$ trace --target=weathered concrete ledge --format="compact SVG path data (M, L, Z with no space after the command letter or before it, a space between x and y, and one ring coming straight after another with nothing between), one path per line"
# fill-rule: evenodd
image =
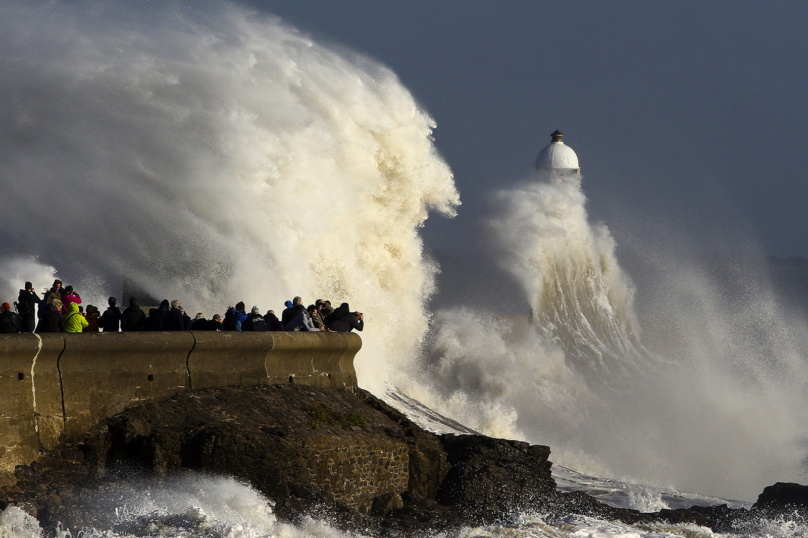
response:
M288 383L322 387L355 387L357 383L353 360L363 343L355 333L209 332L188 331L84 334L17 334L0 336L0 484L13 482L15 466L33 462L43 450L51 450L88 432L93 426L133 405L148 401L164 400L184 391L232 386L249 386Z

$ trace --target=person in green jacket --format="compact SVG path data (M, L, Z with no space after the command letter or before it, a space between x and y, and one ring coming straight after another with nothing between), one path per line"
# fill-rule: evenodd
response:
M88 327L88 323L84 316L79 311L79 305L76 303L69 303L68 311L64 316L64 332L69 333L81 333L84 328Z

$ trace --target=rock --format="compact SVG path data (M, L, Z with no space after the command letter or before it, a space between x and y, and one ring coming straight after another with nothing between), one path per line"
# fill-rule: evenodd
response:
M445 435L441 437L451 468L437 496L438 503L457 507L468 516L480 522L501 521L502 515L524 510L535 510L541 508L545 501L555 490L555 482L551 475L551 464L548 460L550 449L545 446L532 446L527 443L486 437L481 435Z
M371 514L376 516L385 515L394 510L398 510L404 507L404 503L400 494L391 492L378 496L374 498L371 510Z
M797 507L808 508L808 486L802 485L795 483L785 483L779 482L765 488L759 496L757 502L753 505L753 509L776 509L790 507L788 506Z
M0 485L0 509L14 503L37 515L42 528L54 529L59 521L73 529L92 528L114 529L115 497L104 492L135 474L158 477L181 473L205 472L227 475L250 484L274 503L273 513L282 521L298 523L315 514L341 529L366 535L396 537L455 535L463 527L497 522L506 524L525 511L543 514L550 519L576 514L632 524L651 524L663 521L704 525L716 532L732 532L739 523L775 514L785 506L808 507L808 487L795 484L777 484L766 489L752 511L731 509L726 506L697 507L649 513L611 507L582 492L562 493L555 491L548 447L478 435L437 435L420 428L402 414L363 390L278 385L200 390L125 410L82 438L51 453L43 453L37 462L15 469L16 483ZM150 534L149 528L120 529L123 534ZM88 500L108 497L113 505L102 508Z

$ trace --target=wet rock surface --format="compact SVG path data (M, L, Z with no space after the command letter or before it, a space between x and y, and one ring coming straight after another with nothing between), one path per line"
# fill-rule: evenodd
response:
M793 507L796 509L804 509L808 508L808 486L792 483L785 483L779 482L771 486L766 487L759 497L754 507L758 509L771 509Z
M338 527L380 536L414 536L458 529L462 526L509 523L522 512L538 513L551 520L571 513L631 523L696 523L720 532L735 532L751 519L792 511L805 511L808 487L781 483L767 489L751 512L720 506L662 511L650 514L603 505L584 493L557 493L551 473L550 448L477 435L437 435L421 429L405 416L368 393L357 389L320 389L288 385L243 388L214 389L182 394L163 402L146 404L128 409L97 427L91 434L55 452L43 453L38 462L16 468L17 484L0 488L0 509L13 504L36 516L45 530L55 529L59 522L75 530L87 527L114 529L115 498L108 498L109 506L98 506L98 497L122 481L200 472L227 475L250 484L274 503L273 511L279 518L296 524L308 516L327 519Z

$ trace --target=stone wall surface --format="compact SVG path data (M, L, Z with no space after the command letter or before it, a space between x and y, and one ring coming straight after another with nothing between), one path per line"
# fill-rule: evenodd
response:
M268 380L266 365L267 358L273 347L275 341L271 332L200 332L194 332L196 343L188 361L188 367L192 374L192 386L193 390L225 386L247 386L267 384Z
M40 334L41 348L31 367L31 375L34 392L34 411L37 432L41 446L44 450L53 450L64 441L65 423L61 376L59 369L59 358L65 348L65 340L61 335L53 334ZM0 404L4 401L0 395Z
M187 359L194 345L194 337L188 332L167 333L159 332L118 332L120 333L64 334L65 348L59 360L59 370L61 374L65 417L65 434L69 439L83 433L104 418L117 414L130 405L144 401L165 399L190 388Z
M340 333L320 332L316 333L276 332L243 333L229 332L192 332L195 338L195 345L189 357L188 365L193 390L207 388L229 386L246 386L266 384L291 383L322 387L356 386L356 374L352 361L362 345L361 337L353 333Z
M311 482L316 483L323 492L332 496L337 501L357 509L363 513L369 512L375 498L386 493L400 494L408 489L409 467L409 449L405 443L381 436L370 437L364 433L348 432L330 432L317 435L309 435L304 444L308 459L307 473Z
M3 401L0 411L0 464L3 468L13 470L15 465L32 461L36 456L39 450L34 413L33 388L31 373L33 363L39 352L40 342L38 338L32 335L2 335L0 339L0 352L3 356L0 366L0 397Z
M249 386L276 383L291 383L322 387L357 386L353 358L361 346L361 337L352 333L287 333L189 332L154 332L75 334L12 334L0 336L0 484L12 482L15 466L34 462L42 450L54 450L68 440L81 436L97 424L131 406L150 401L160 401L190 390L230 386Z
M284 383L288 381L301 384L322 387L343 386L357 386L356 373L353 364L353 359L362 346L361 338L353 333L305 333L305 340L299 338L299 333L285 332L283 333L274 333L274 344L273 353L266 362L267 375L271 383ZM294 367L300 372L288 380L288 373ZM301 371L304 364L309 368L309 372Z

